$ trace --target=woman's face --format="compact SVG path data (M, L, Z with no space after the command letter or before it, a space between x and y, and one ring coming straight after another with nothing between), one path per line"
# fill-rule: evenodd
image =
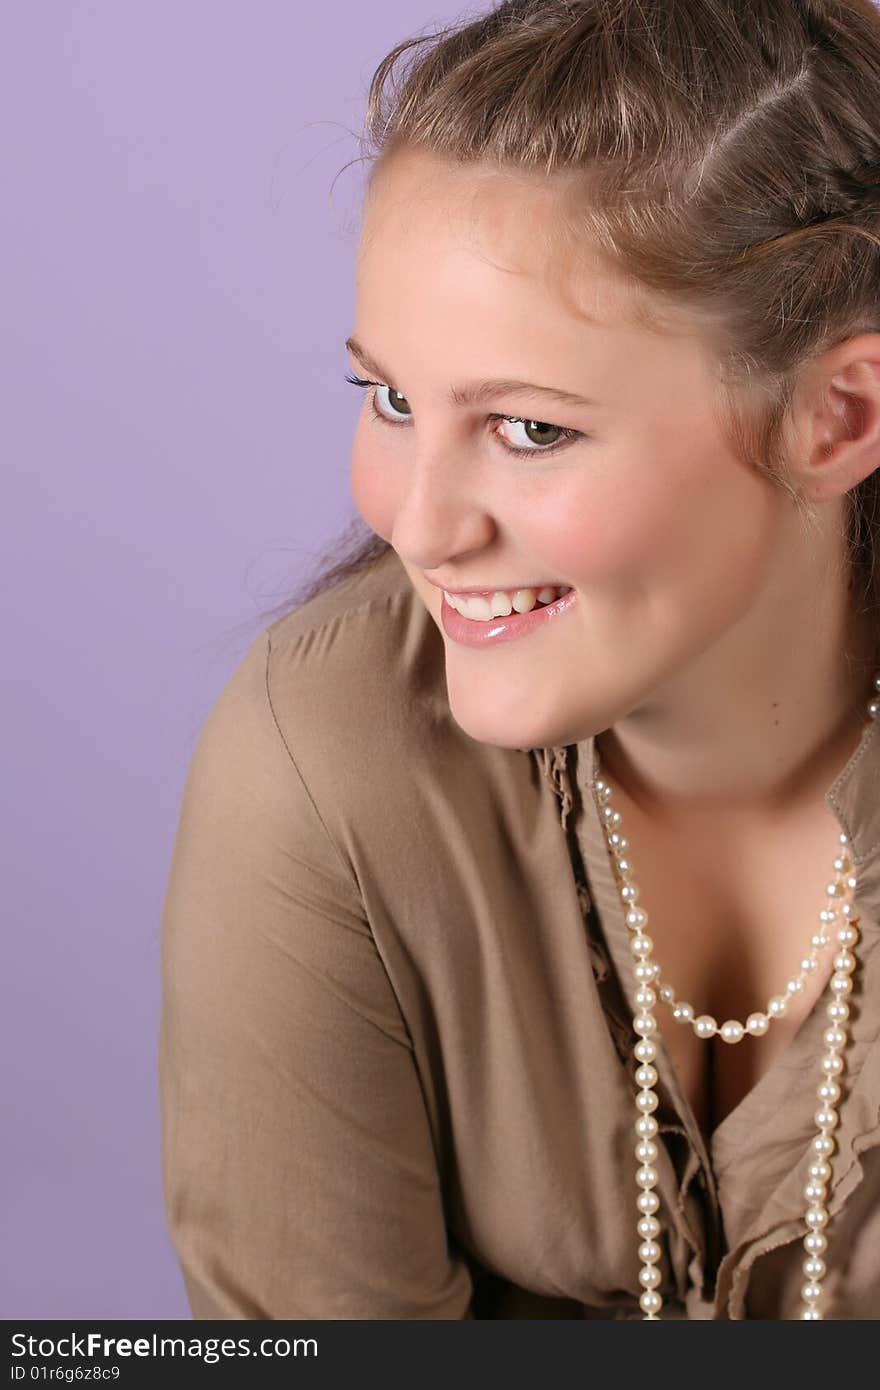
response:
M358 259L354 373L381 384L367 395L353 445L352 489L357 508L372 529L391 543L444 640L449 705L458 724L479 742L522 748L575 742L606 729L731 632L766 581L782 523L781 493L737 458L723 439L713 411L717 390L711 355L694 329L661 335L627 321L622 285L586 262L577 272L577 306L548 286L555 201L551 183L459 168L412 151L396 155L376 175L367 203ZM576 595L567 609L512 640L469 645L447 634L441 619L442 589L514 590L569 585ZM448 393L489 379L515 379L586 398L587 404L565 403L528 388L500 389L476 402L452 403Z

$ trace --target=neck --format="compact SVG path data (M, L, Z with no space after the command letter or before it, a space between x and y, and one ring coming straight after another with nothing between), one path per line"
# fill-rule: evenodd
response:
M872 677L878 668L878 616L851 608L849 594L827 590L821 613L786 614L784 623L774 624L768 609L750 616L724 643L702 653L698 661L595 739L601 762L619 791L655 822L673 825L705 814L758 812L776 817L822 796L858 745L867 721Z

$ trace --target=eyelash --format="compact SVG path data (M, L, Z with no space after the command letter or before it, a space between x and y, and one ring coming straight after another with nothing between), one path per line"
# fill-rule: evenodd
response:
M562 434L563 438L555 444L546 447L516 448L499 438L499 442L506 451L520 458L545 457L562 449L576 439L585 439L589 437L584 432L562 427L550 426ZM374 417L393 428L398 427L398 422L391 421L375 408L375 390L381 384L370 380L361 378L351 374L346 374L344 380L361 388L374 387L368 398ZM524 417L518 417L496 414L489 417L493 420L504 420L511 423L524 423ZM405 425L403 420L399 424ZM546 424L551 422L540 421Z

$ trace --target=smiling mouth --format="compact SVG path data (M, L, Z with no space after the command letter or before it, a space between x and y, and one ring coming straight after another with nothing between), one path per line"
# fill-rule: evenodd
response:
M489 621L494 618L509 616L513 613L525 614L538 607L547 606L570 591L571 585L547 586L536 590L530 587L512 590L498 590L481 594L459 595L442 590L447 603L463 616L476 621Z

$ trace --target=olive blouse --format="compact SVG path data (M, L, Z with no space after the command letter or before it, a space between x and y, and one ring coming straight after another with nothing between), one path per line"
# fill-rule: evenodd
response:
M163 1178L168 1226L196 1319L640 1318L635 1196L632 972L624 917L590 784L594 739L563 747L515 750L475 742L453 721L446 695L443 640L392 549L383 558L265 628L246 653L205 717L189 765L162 916L162 1010L159 1049ZM663 1317L797 1319L801 1307L804 1167L813 1133L826 994L786 1049L705 1142L661 1042L658 1052ZM868 721L859 746L825 797L853 844L861 933L829 1205L825 1318L880 1317L880 721Z

